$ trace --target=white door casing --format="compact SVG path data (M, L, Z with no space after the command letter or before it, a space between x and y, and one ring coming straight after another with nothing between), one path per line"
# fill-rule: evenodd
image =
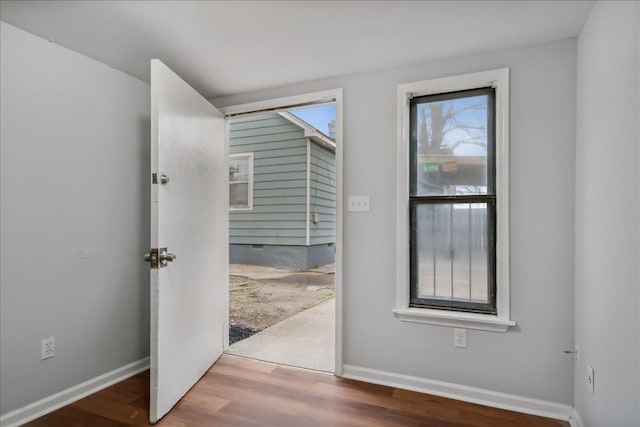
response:
M344 144L343 133L343 88L337 88L328 90L236 105L220 108L229 121L232 116L251 114L262 112L278 110L285 111L298 106L334 102L336 106L336 214L335 293L335 375L340 377L343 373L343 342L342 338L343 312L342 306L343 294L343 267L342 255L343 251L343 200L344 196L343 185ZM228 338L225 342L228 344ZM228 322L228 318L224 319Z
M150 422L155 423L172 408L222 354L228 301L228 150L224 135L224 117L212 105L159 60L151 60L151 171L157 174L158 184L151 184L151 248L168 248L168 252L176 255L176 259L164 268L151 270L151 364ZM160 182L160 175L167 175L169 180L165 185Z

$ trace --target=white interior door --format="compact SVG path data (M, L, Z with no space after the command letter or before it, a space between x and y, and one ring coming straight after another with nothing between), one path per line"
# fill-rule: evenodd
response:
M157 174L157 184L151 183L151 248L167 248L168 254L175 254L175 261L168 260L165 267L151 270L151 368L150 421L154 424L171 409L221 355L223 347L225 317L227 313L228 263L228 151L224 137L224 120L221 113L159 60L151 60L151 149L152 173ZM157 261L166 256L155 255Z

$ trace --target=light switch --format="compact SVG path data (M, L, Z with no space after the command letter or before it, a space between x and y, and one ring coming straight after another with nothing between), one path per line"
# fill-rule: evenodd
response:
M366 195L367 196L348 196L348 211L355 212L370 212L370 196Z

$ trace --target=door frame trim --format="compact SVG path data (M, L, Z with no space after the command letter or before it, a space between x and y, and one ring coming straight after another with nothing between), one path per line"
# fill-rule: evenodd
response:
M343 88L337 88L328 90L260 101L218 108L224 114L226 124L233 117L270 111L271 112L281 111L293 107L331 102L335 102L336 108L336 234L335 275L335 358L334 375L341 377L343 373L343 340L343 294L342 290L343 264L343 173ZM228 335L229 319L226 315L224 351L228 350Z

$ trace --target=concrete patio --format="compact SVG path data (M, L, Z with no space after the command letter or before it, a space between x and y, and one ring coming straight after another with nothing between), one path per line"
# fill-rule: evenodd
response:
M231 345L227 353L270 362L328 372L334 372L335 347L335 299L331 298L261 331L250 337Z

